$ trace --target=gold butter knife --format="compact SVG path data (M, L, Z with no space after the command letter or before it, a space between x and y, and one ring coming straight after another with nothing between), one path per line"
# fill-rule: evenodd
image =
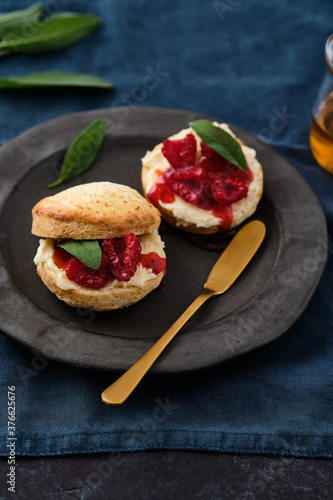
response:
M252 221L241 228L219 258L210 273L204 286L204 290L156 343L129 369L117 380L103 392L101 396L104 403L112 405L121 405L133 391L166 347L182 327L206 300L215 295L222 294L230 287L245 268L255 254L262 242L266 233L265 225L259 221Z

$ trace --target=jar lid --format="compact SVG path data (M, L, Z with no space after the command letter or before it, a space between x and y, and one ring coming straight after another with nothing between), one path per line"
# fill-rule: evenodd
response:
M331 34L327 40L325 46L325 60L329 70L333 73L333 34Z

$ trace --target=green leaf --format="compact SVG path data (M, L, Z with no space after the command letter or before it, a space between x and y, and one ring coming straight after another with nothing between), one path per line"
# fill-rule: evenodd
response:
M102 257L102 251L100 246L97 240L77 240L69 239L62 242L57 242L57 245L65 250L69 253L77 258L84 264L91 269L96 270L100 268Z
M43 9L41 3L37 3L24 10L20 10L14 11L7 13L0 14L0 39L9 32L13 30L17 30L37 22L42 18L43 13Z
M95 158L100 148L104 138L106 130L106 123L104 119L99 119L93 122L76 137L69 148L65 156L62 166L59 179L46 187L51 188L57 186L63 182L72 179L85 171L91 164Z
M9 50L13 53L21 52L22 53L37 53L62 49L75 43L97 28L101 21L99 17L90 15L71 13L59 13L43 21L34 23L26 27L12 30L4 35L0 42L0 55L4 49Z
M68 86L83 87L111 88L112 84L108 81L102 78L86 74L82 74L65 71L50 71L46 72L40 72L27 75L4 77L0 77L0 89L19 89L45 87L64 87Z
M239 143L227 132L219 127L214 126L212 123L206 120L199 120L190 122L189 126L193 129L202 140L206 144L223 157L233 164L239 167L243 171L245 172L247 168L247 162L241 147Z

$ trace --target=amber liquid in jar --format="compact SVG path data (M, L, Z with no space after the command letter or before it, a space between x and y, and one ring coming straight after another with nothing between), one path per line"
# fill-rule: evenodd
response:
M313 115L310 133L310 143L313 155L320 165L325 169L331 173L333 173L333 93L330 93L320 105L316 115Z

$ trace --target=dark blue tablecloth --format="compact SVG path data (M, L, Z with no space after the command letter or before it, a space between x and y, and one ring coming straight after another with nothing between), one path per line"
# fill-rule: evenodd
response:
M1 77L44 70L61 69L92 73L109 79L116 85L114 90L3 91L0 95L0 140L2 144L32 126L54 117L75 111L123 105L142 105L194 110L240 126L270 143L281 153L291 160L312 185L324 208L328 222L328 232L332 235L333 213L333 178L315 163L307 146L312 104L325 71L323 52L324 42L333 29L333 4L331 0L304 0L269 2L262 0L180 1L122 0L71 1L59 0L47 3L49 12L59 9L94 13L102 17L103 25L98 31L72 48L46 55L18 56L1 60ZM333 456L333 343L332 330L333 308L333 247L330 239L328 262L322 281L308 309L291 329L274 343L219 367L196 374L181 376L148 376L123 407L108 407L101 402L100 392L115 379L115 375L89 371L42 360L4 335L0 336L1 409L0 416L1 454L7 455L7 386L16 386L16 454L47 455L155 448L211 450L232 452ZM29 6L28 0L1 0L1 11Z

